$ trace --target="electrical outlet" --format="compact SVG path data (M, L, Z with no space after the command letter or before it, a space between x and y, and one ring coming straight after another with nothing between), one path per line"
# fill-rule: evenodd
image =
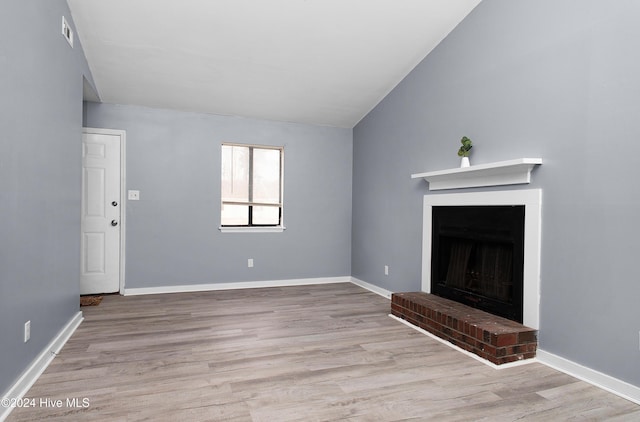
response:
M140 198L140 191L138 190L128 190L128 200L139 200Z
M251 258L249 258L247 264L249 268L252 268L254 265L254 260Z
M384 267L384 272L385 276L388 276L389 274L389 267L390 266L386 265Z
M24 323L24 342L26 343L30 338L31 324L30 320Z

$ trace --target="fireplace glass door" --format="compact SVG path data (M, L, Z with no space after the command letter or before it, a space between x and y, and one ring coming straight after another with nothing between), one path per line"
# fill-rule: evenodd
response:
M522 323L524 236L524 206L434 206L432 212L432 257L431 292L435 294Z

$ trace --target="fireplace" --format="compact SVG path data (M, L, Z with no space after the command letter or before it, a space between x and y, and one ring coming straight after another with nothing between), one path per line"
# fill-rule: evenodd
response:
M483 206L436 206L432 208L431 293L518 322L523 323L523 273L525 205L485 205Z
M534 329L539 329L540 270L541 214L542 191L538 189L518 189L497 191L430 194L424 196L422 249L422 292L440 295L437 291L447 277L452 250L457 250L460 257L455 257L452 265L466 256L465 248L478 249L477 243L486 243L490 246L486 248L485 254L490 261L507 261L511 258L513 271L516 274L509 283L501 273L492 277L498 279L498 283L489 294L479 295L474 289L478 282L477 268L468 265L456 275L452 273L451 278L454 292L469 297L472 306L476 307L474 301L500 305L511 301L505 298L505 292L512 292L512 302L521 302L515 306L520 309L512 319ZM434 258L432 253L434 233L439 223L434 227L433 211L437 214L440 207L460 210L464 208L487 209L499 210L492 220L485 222L471 239L465 239L463 233L476 221L476 217L462 217L462 227L451 228L445 216L444 246L438 246L436 264L441 260L447 262L445 270L432 269ZM513 227L513 221L500 228L504 210L522 211L523 215L514 218L524 224L520 236L512 236L513 232L521 232ZM471 291L462 293L459 285L466 277L471 279L472 287ZM482 251L479 258L475 256L473 265L482 267ZM488 229L498 229L492 236L485 233ZM494 309L487 309L489 313L500 313ZM459 244L470 241L471 247ZM513 252L507 251L512 243ZM449 252L442 252L443 248L449 248ZM441 271L445 272L444 279Z

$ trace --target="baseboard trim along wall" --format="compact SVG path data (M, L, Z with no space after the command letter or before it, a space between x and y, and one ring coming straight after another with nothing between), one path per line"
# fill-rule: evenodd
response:
M536 355L538 361L548 366L591 384L640 405L640 388L626 382L584 366L546 351L538 349Z
M13 398L18 399L23 397L40 376L46 369L84 319L81 311L78 311L51 341L31 363L23 373L5 393L0 397L5 398ZM0 421L4 421L14 408L11 407L0 407Z
M185 285L163 286L143 288L124 288L124 296L154 294L190 292L241 289L273 287L297 286L302 285L325 284L351 282L351 277L346 276L342 277L314 278L276 280L260 281L240 282L222 283L200 284Z
M366 282L354 277L351 277L351 282L359 286L372 292L382 296L388 299L391 299L392 292L383 288L377 286Z

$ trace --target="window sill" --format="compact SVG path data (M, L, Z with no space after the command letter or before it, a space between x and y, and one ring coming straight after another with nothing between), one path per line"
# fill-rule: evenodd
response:
M278 233L283 232L286 228L283 226L276 226L272 227L219 227L220 232L225 233Z

